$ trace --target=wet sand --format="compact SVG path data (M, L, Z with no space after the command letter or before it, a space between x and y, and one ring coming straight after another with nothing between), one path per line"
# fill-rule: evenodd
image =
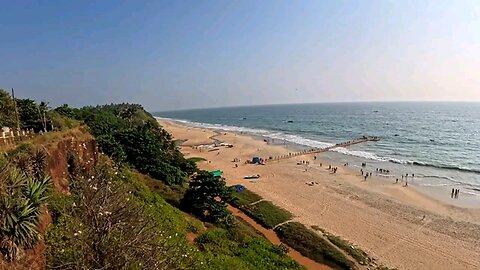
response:
M161 120L161 125L173 135L174 139L187 140L180 149L187 157L205 157L210 162L199 162L199 167L206 170L223 169L228 185L241 184L294 214L294 220L309 226L316 225L357 245L376 259L378 263L401 269L480 269L480 210L456 207L425 195L415 189L374 177L363 181L359 171L337 164L329 163L338 167L337 173L333 174L325 168L330 164L321 160L321 153L315 161L312 154L260 165L243 164L254 156L264 157L288 154L289 150L279 145L268 145L263 141L233 133L217 133L211 130L188 127ZM233 148L219 147L217 152L194 148L190 146L202 143L209 143L213 137L221 141L233 144ZM261 174L260 180L243 180L244 175ZM235 157L241 159L237 169L232 161ZM296 164L302 161L310 161L310 166ZM312 186L305 184L313 181L319 183Z

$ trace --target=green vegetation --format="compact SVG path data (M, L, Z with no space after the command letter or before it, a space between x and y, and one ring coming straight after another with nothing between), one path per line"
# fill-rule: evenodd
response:
M191 268L198 262L202 260L198 250L188 244L182 232L186 232L187 222L179 211L170 206L158 194L153 193L132 174L128 170L111 168L108 162L100 162L92 171L77 170L71 177L71 189L72 195L54 196L50 201L54 223L49 228L46 234L48 264L48 268L65 269L158 269L173 268L180 269Z
M50 178L44 174L45 154L40 151L33 152L32 156L27 154L33 151L29 145L24 145L23 147L12 152L6 156L10 159L7 161L4 157L0 157L0 251L8 261L12 261L17 260L18 252L20 248L32 248L42 238L38 230L40 211L41 206L48 197L48 191L50 184Z
M353 258L358 262L363 265L365 265L369 264L371 260L367 253L360 249L353 246L352 244L338 236L335 236L330 234L326 234L327 239L332 243L338 247L346 252Z
M3 148L12 149L0 157L0 253L9 261L18 260L18 250L33 248L43 235L38 230L41 211L46 205L53 220L43 236L47 249L44 254L47 260L47 268L62 269L302 269L299 265L285 254L289 250L285 245L275 246L246 222L233 216L226 208L227 201L238 207L266 228L272 228L291 219L291 214L247 190L232 194L233 188L226 187L224 179L197 169L196 162L206 161L201 157L186 158L180 153L170 135L139 105L129 104L107 105L77 109L64 105L51 111L45 102L38 103L29 99L16 99L21 127L36 130L55 130L25 141L21 144ZM44 148L55 147L59 141L72 138L85 141L92 139L92 134L102 152L92 167L84 165L75 150L67 149L58 154L68 162L68 169L63 174L70 184L68 195L48 191L51 184L47 174L47 159L60 157L49 157ZM276 232L285 243L317 261L339 268L347 268L353 264L319 236L297 223L288 223L277 228ZM14 100L4 91L0 90L0 125L14 127L17 123L13 108ZM334 238L330 241L346 249L348 243Z
M266 240L257 236L255 237L247 236L234 225L235 230L230 229L214 228L209 230L204 234L198 237L196 241L200 249L207 254L209 254L211 259L208 262L208 269L302 269L298 264L286 256L282 249L273 245ZM240 238L237 236L243 236Z
M202 157L190 157L192 158L188 158L187 160L195 163L203 161L206 161L206 159Z
M14 102L10 95L5 91L2 89L0 89L0 127L5 127L3 126L12 127L16 127L16 122L15 111Z
M207 221L227 226L231 226L233 216L226 208L226 204L225 199L229 199L231 193L230 189L226 187L225 182L222 178L214 176L209 171L199 171L189 183L189 187L182 200L181 204L184 210L185 209Z
M118 162L125 162L129 164L140 172L146 174L163 181L169 185L177 185L181 184L187 180L188 176L192 175L196 170L195 162L184 158L182 154L178 151L169 133L162 129L156 121L151 115L144 111L140 105L126 104L119 104L117 105L108 105L93 107L87 107L80 109L74 109L64 105L54 110L59 114L82 121L88 126L90 131L96 138L101 150L110 157Z
M253 205L245 206L242 210L263 226L270 229L278 225L291 219L293 214L279 207L268 201L262 201Z
M239 192L233 192L232 195L232 200L230 200L230 203L236 207L240 208L241 207L249 205L262 199L262 197L251 191L247 189L245 189Z
M327 241L298 222L291 222L275 228L275 231L281 240L286 244L300 252L303 255L316 261L330 266L337 269L355 269L354 263L350 261L341 253Z

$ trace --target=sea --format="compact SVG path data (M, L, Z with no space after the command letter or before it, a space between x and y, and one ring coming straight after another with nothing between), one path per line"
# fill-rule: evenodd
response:
M461 190L462 196L471 196L480 197L480 103L468 102L373 102L371 103L334 103L256 106L170 111L154 113L155 116L177 121L190 126L242 133L267 138L277 144L293 145L299 148L309 148L324 147L366 136L374 136L382 139L377 142L362 143L343 148L336 148L324 154L320 158L339 163L348 163L359 171L363 162L367 164L366 170L374 171L378 168L389 170L390 174L382 176L387 182L406 174L413 175L409 183L421 187L443 187L446 191L456 187Z

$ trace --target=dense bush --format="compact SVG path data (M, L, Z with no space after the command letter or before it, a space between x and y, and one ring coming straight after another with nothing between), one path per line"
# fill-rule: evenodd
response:
M251 217L263 226L270 229L278 225L291 219L293 214L279 207L268 201L262 201L253 205L248 205L241 208L245 213Z
M231 197L231 189L225 186L225 181L221 178L213 175L207 171L199 171L189 183L189 188L185 194L181 204L184 209L208 221L228 226L232 225L233 218L231 213L226 209L226 201Z
M263 198L252 191L245 189L239 192L233 192L232 195L232 200L229 201L231 204L237 207L240 207L248 205L261 200Z
M176 148L175 144L172 140L170 134L161 128L152 116L143 109L140 105L125 104L85 107L81 109L72 109L65 105L56 109L56 112L67 116L74 117L85 122L96 139L101 150L110 157L118 162L127 162L142 173L150 175L155 178L163 181L170 185L177 185L186 181L188 176L193 174L196 170L196 165L194 161L186 160L183 156Z
M271 244L267 240L257 236L247 236L240 239L235 237L231 230L236 227L232 227L232 229L226 230L227 229L215 228L210 230L196 239L197 244L201 250L212 255L207 257L207 268L210 269L302 269L297 263L285 255L282 249ZM245 233L238 233L236 234L245 235Z
M298 222L290 222L276 228L275 231L283 243L284 243L298 251L303 255L313 260L330 266L336 269L355 269L354 263L348 260L346 257L327 241L322 238L317 234Z
M113 169L107 164L101 163L94 169L86 173L79 173L72 177L72 195L60 195L52 197L51 206L54 223L48 230L46 235L48 262L48 267L59 269L181 269L192 268L195 263L202 262L198 251L189 246L183 234L187 225L185 220L157 195L150 193L148 188L137 182L132 174Z
M31 248L40 240L41 236L37 229L40 215L40 208L47 198L50 183L49 178L40 173L36 172L28 175L18 169L13 165L8 163L5 159L0 157L0 252L5 256L7 260L12 261L17 259L18 249L22 247L27 248Z

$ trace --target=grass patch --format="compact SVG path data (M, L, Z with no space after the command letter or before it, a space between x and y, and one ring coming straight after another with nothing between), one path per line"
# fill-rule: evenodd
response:
M249 190L245 189L245 190L238 192L233 192L232 195L232 199L230 202L233 206L240 208L238 207L246 206L250 204L258 201L262 199L262 197L261 197L255 193Z
M312 225L311 228L316 231L321 231L319 232L325 233L325 230L324 230L320 227L316 225Z
M260 270L265 269L303 269L300 265L286 255L281 248L271 244L268 240L260 237L253 237L245 236L240 239L236 238L234 233L230 230L219 228L213 228L196 238L195 241L200 250L207 254L212 254L211 258L207 260L207 264L206 269L256 269Z
M368 265L371 261L371 260L367 253L360 249L353 246L352 244L345 240L337 236L330 234L326 234L326 236L330 242L346 252L351 256L358 262L363 265Z
M168 185L162 181L158 180L146 175L140 174L142 173L135 172L137 178L147 185L150 189L152 191L158 194L167 202L172 205L176 207L180 207L180 201L183 197L183 196L187 189L187 184L179 185Z
M273 228L277 225L289 220L293 217L291 213L279 207L268 201L262 201L254 205L249 205L242 208L246 213L264 227L269 229Z
M205 158L201 157L190 157L192 158L187 158L187 160L195 162L195 163L203 161L207 161Z
M330 266L336 269L355 269L355 264L348 259L332 245L317 234L298 222L291 222L275 228L275 231L281 240L283 242L298 251L303 255L313 260Z
M263 234L256 229L247 222L241 218L235 217L234 226L233 225L229 230L232 235L232 239L237 240L235 241L240 241L244 239L244 237L258 237L265 238Z

